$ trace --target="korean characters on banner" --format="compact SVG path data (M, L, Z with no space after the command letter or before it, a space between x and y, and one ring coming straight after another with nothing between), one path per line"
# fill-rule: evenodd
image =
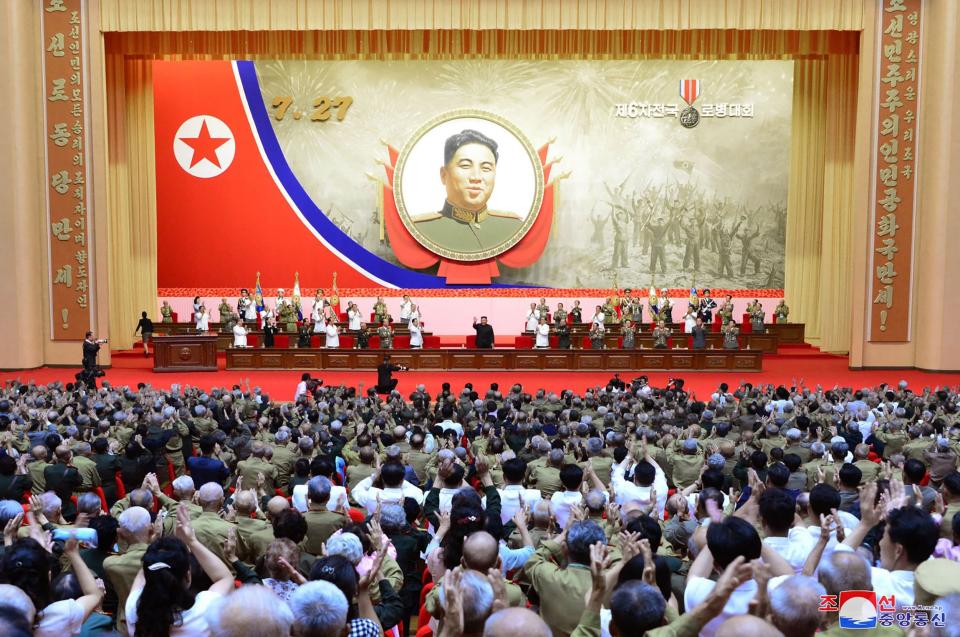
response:
M917 175L917 136L919 112L918 81L920 76L922 0L880 0L882 7L880 18L881 38L878 83L878 100L873 217L870 340L874 342L903 342L910 340L911 270Z
M85 0L43 0L37 3L42 16L43 40L43 76L46 136L46 157L48 246L50 258L50 288L51 338L55 340L82 340L86 331L91 329L92 278L91 246L89 228L87 178L87 110L86 106L84 20Z

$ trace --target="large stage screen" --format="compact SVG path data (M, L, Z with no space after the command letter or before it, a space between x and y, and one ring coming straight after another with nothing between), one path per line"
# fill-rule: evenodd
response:
M250 287L258 270L267 286L289 285L296 271L304 287L326 286L335 270L343 287L451 288L469 286L528 286L558 289L661 286L673 288L782 289L794 65L787 61L625 61L603 60L300 61L278 60L251 62L156 62L154 72L157 171L158 287L171 290Z

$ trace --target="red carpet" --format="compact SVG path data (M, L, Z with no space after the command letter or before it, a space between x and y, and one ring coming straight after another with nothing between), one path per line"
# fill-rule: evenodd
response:
M764 358L764 371L759 373L711 372L695 372L647 373L653 386L662 385L672 376L685 378L687 387L703 399L723 381L734 387L742 381L754 383L789 384L793 378L803 378L808 388L820 384L827 388L835 386L870 387L882 382L895 383L904 378L917 390L929 386L960 384L960 374L945 374L898 370L848 371L846 357L828 355L808 346L782 346L778 355ZM220 371L206 373L156 374L151 371L152 359L143 358L142 352L114 352L112 368L107 370L106 379L116 386L132 385L141 381L167 390L171 383L188 384L205 388L231 386L249 377L252 386L259 386L275 400L291 400L301 371L265 371L251 372L225 371L223 355L219 357ZM579 393L587 388L605 384L613 372L505 371L460 372L411 370L397 373L400 391L407 395L419 383L424 383L434 396L444 381L450 382L455 391L461 389L466 382L472 382L478 390L487 388L491 382L498 382L502 389L518 381L532 394L538 387L553 391L571 389ZM77 369L45 368L0 374L0 380L16 379L46 383L58 380L69 383ZM326 384L357 384L362 381L366 388L375 382L375 372L314 371L312 376L324 379ZM644 372L620 370L621 377L628 381Z

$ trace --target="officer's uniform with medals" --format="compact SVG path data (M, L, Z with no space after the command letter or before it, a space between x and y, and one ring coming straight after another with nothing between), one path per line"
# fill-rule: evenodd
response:
M489 210L485 207L478 211L470 211L446 202L440 212L421 215L412 219L417 231L430 241L452 252L473 253L494 249L512 237L521 228L523 221L520 216L510 212Z

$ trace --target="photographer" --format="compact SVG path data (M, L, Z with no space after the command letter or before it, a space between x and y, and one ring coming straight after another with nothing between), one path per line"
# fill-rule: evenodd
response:
M383 361L377 368L378 378L376 388L376 392L380 394L388 394L394 390L398 383L397 379L392 378L393 372L400 371L408 371L408 367L392 364L390 361L390 355L385 355Z
M91 388L96 388L96 379L105 375L103 371L99 366L97 362L98 354L101 344L105 344L109 341L106 339L95 339L92 331L87 331L83 343L83 353L82 364L83 370L76 375L76 379L80 382L82 382Z

